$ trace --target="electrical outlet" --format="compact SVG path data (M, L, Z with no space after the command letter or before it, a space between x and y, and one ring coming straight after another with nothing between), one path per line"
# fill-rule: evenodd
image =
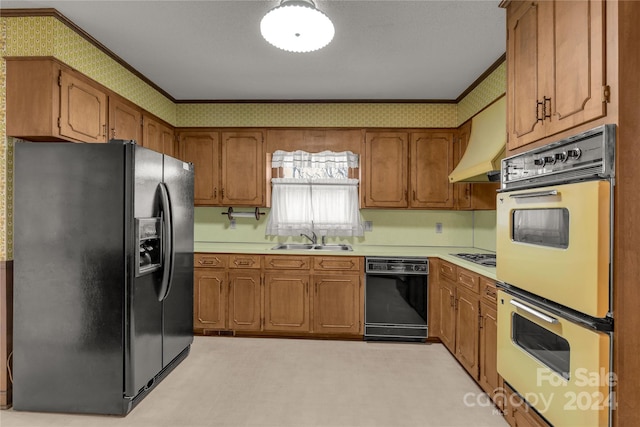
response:
M442 234L443 232L443 224L439 222L438 221L435 225L435 233L438 234Z
M365 221L364 224L364 231L372 231L373 227L373 222L371 221Z

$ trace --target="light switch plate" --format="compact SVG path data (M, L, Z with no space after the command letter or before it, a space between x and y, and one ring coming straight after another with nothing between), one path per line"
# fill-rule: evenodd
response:
M435 233L438 234L442 234L443 232L443 224L439 222L438 221L435 225Z

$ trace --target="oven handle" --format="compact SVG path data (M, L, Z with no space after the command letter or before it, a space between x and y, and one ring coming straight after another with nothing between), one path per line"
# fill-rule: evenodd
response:
M559 194L557 190L550 190L548 191L543 191L526 193L512 194L509 195L510 198L524 198L543 197L556 196Z
M510 300L510 303L516 307L521 309L531 314L540 319L549 323L554 324L558 323L557 319L540 312L526 305L515 300Z

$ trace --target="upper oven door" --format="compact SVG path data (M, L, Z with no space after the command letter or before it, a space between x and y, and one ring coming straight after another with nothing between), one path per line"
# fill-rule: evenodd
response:
M610 230L610 183L606 181L591 181L586 182L499 193L497 199L497 279L594 317L604 318L610 309L609 294Z
M616 378L610 372L610 336L576 324L529 302L499 290L498 299L497 369L500 375L539 412L554 426L604 427L609 425L610 409L616 402L610 386L614 384Z

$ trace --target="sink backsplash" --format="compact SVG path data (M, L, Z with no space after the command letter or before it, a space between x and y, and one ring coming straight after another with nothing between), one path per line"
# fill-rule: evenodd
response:
M362 220L373 222L372 231L366 231L363 237L341 238L327 238L327 243L348 243L354 245L390 245L413 246L456 246L469 247L473 246L489 250L495 250L495 211L442 211L361 209ZM226 215L222 215L228 208L208 207L196 207L195 212L195 240L199 242L275 243L282 242L303 242L304 238L293 238L270 236L265 236L266 219L270 209L260 208L266 214L258 221L252 218L236 218L235 229L232 229ZM442 233L436 233L436 223L442 224ZM235 211L251 211L250 208L234 208Z

